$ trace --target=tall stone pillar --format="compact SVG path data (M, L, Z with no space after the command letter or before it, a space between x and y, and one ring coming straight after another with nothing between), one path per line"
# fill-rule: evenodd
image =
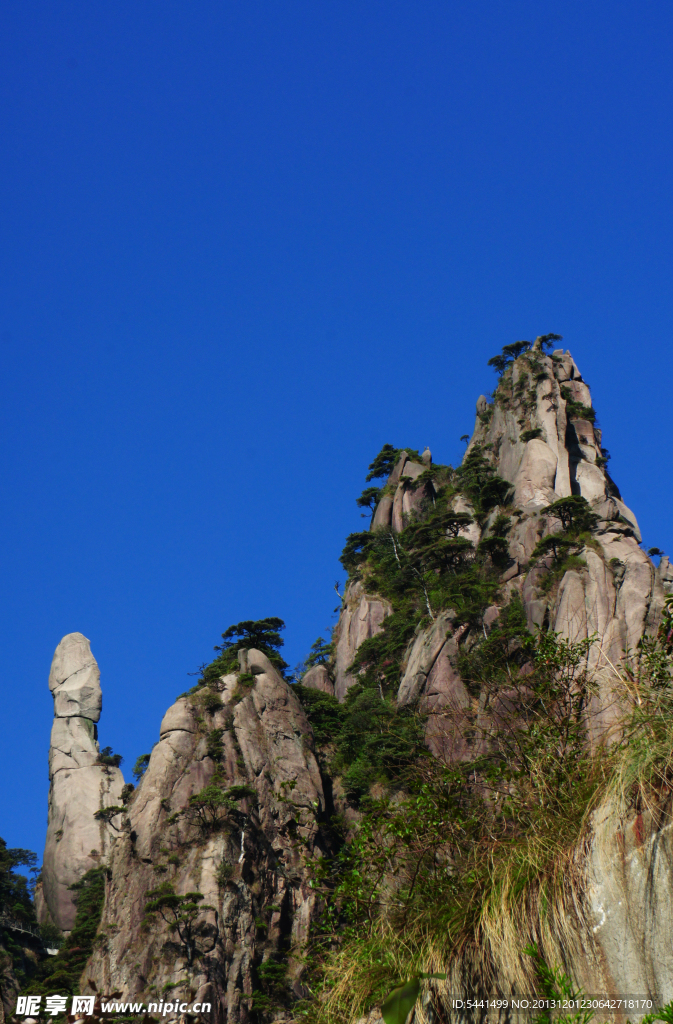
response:
M111 842L110 827L94 818L95 812L105 807L119 804L124 780L119 767L100 765L96 723L100 717L102 702L99 667L91 652L89 640L80 633L72 633L65 636L56 648L49 677L49 687L54 699L54 715L49 754L49 777L50 781L47 835L42 870L42 899L39 908L41 921L49 916L59 928L66 932L72 929L76 912L75 895L69 888L91 868L103 864Z

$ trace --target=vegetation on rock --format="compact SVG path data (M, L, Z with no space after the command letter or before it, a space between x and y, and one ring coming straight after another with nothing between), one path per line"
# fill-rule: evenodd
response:
M148 767L151 755L148 753L141 755L137 758L133 768L133 775L137 783L141 779Z
M214 907L203 903L204 896L195 890L182 895L177 895L171 882L165 882L156 889L148 892L145 913L147 922L157 915L162 918L178 941L167 943L168 951L185 959L188 971L193 967L195 962L205 957L215 949L219 935L217 923L218 915ZM215 914L215 926L209 924L202 916L209 911Z
M43 960L38 967L35 978L26 989L27 993L50 995L56 994L65 995L78 994L81 974L99 939L98 931L105 899L106 868L102 867L89 870L71 889L76 893L76 916L73 928L65 940L56 957Z
M231 626L222 634L223 643L214 647L215 651L220 652L218 657L207 666L202 666L200 680L191 692L203 685L211 684L224 675L238 671L238 651L243 650L255 649L263 652L282 676L288 666L280 654L280 649L285 643L280 633L285 627L284 621L276 616L259 620L246 620Z

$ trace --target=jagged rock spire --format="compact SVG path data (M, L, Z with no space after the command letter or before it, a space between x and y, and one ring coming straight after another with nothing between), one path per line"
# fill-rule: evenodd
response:
M636 517L623 501L619 489L607 471L607 455L593 409L590 390L570 352L558 349L549 356L542 352L543 337L506 367L491 403L483 394L477 400L475 428L465 456L479 446L497 474L513 486L507 505L515 508L507 535L510 563L502 575L501 603L520 595L531 630L545 625L574 641L596 634L599 641L590 648L589 665L602 689L599 700L606 721L598 728L608 728L615 674L623 663L625 650L634 650L644 632L655 630L666 593L673 591L673 569L665 556L656 568L640 546L641 537ZM552 503L573 494L585 497L597 519L591 541L579 554L580 560L552 589L545 585L546 559L531 559L538 540L556 528L543 511ZM425 708L441 714L442 700L455 699L460 683L455 664L455 639L447 628L445 647L434 642L436 627L430 628L431 638L420 634L408 656L400 693L424 694ZM361 641L378 632L388 610L381 598L367 593L361 582L348 587L343 611L336 629L336 692L341 700L354 680L347 670ZM373 518L372 527L400 531L427 495L432 484L413 486L423 468L402 451ZM489 536L492 516L462 532L475 545ZM460 494L451 499L455 512L474 512L469 502ZM493 606L483 617L498 617L498 607Z
M72 928L76 909L70 886L77 881L91 868L101 864L107 854L111 840L108 826L94 818L95 812L104 807L118 804L124 780L119 767L100 765L96 723L100 718L102 703L99 668L91 650L89 640L80 633L72 633L65 636L56 648L49 677L49 687L54 699L54 715L49 754L49 773L50 785L47 835L43 862L41 898L37 901L40 920L51 918L58 927L67 932Z

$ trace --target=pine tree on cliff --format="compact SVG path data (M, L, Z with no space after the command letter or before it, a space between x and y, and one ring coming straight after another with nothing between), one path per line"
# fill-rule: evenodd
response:
M285 643L279 632L285 628L285 622L277 617L268 617L261 620L245 620L229 627L222 635L223 644L214 646L215 651L220 652L219 656L209 665L202 670L202 681L207 683L227 673L237 671L238 667L238 651L243 650L256 649L264 654L279 672L283 675L288 665L278 651Z

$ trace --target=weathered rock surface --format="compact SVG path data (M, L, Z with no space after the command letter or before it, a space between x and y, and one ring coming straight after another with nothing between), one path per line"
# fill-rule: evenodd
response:
M301 681L302 685L311 689L315 689L329 694L334 695L334 684L330 678L328 670L325 665L315 665L306 672Z
M545 507L557 498L554 489L558 460L557 454L542 439L532 439L526 445L515 479L514 503L520 507Z
M76 910L70 886L81 878L86 871L102 862L107 854L111 843L111 827L94 819L95 812L107 806L118 805L124 780L120 768L98 764L99 750L96 725L101 713L102 699L98 666L91 652L89 641L80 632L65 636L56 649L49 678L49 686L54 698L55 717L52 729L49 756L49 775L50 781L47 835L43 860L41 920L51 918L58 927L67 932L72 928Z
M470 706L470 698L457 669L458 643L465 630L463 626L454 631L455 613L447 611L439 614L428 628L418 632L408 652L398 695L400 706L417 705L422 714L427 715L425 741L432 754L446 762L461 758L468 749L463 737L466 724L466 714Z
M380 631L383 620L392 611L389 602L380 597L366 594L361 583L357 582L347 588L344 597L344 606L333 635L335 643L334 692L339 700L343 700L349 687L354 683L355 679L349 670L358 648L362 642Z
M651 1000L651 1006L658 1008L673 1000L673 950L670 939L673 923L673 843L670 806L639 812L618 807L613 798L608 798L594 811L589 832L574 850L566 865L566 884L552 913L546 896L531 900L525 915L515 923L504 921L503 944L493 943L482 958L492 980L487 989L508 996L536 991L536 979L531 962L510 952L536 942L547 963L560 964L587 997L616 1000ZM471 977L471 964L457 957L450 963L447 984L439 988L440 998L446 1007L446 995L466 986L487 987L481 977ZM597 1006L594 1019L622 1024L643 1018L647 1005L615 1003L611 1007ZM448 1004L445 1018L457 1024L464 1024L473 1017L452 1010ZM488 1016L505 1024L508 1016Z
M412 644L398 692L398 701L401 706L417 703L429 675L452 630L455 615L449 611L440 613L432 624L425 630L418 633Z
M372 522L372 529L383 527L388 528L391 523L393 504L394 499L392 495L383 495L377 506Z
M234 673L219 680L222 707L208 714L200 701L205 690L177 701L167 712L145 774L129 804L130 831L115 843L108 861L111 874L102 926L105 943L90 960L86 974L101 991L121 990L125 997L150 1001L165 985L178 983L175 994L188 999L189 991L214 1002L212 1020L229 1024L253 1020L250 997L259 984L257 968L277 952L299 948L307 935L315 900L304 863L319 853L319 819L325 810L325 800L309 724L296 697L262 652L250 650L241 657L241 671L253 674L254 685L242 687ZM168 880L178 893L199 890L213 909L204 912L202 923L209 937L220 936L214 950L187 970L183 949L159 919L146 930L141 927L148 892ZM219 787L248 786L257 796L240 802L240 810L211 829L200 829L189 813L189 800L211 781L217 770ZM290 976L301 993L301 963L290 955ZM221 730L221 755L208 742L214 730Z
M78 715L98 723L102 707L102 697L99 668L91 652L89 640L79 633L73 633L65 636L56 648L51 667L48 684L54 699L54 713L56 718L66 718Z
M635 995L652 999L655 1006L663 1005L673 1000L673 949L670 938L673 928L673 841L670 814L659 816L669 821L662 826L650 812L621 814L613 802L607 801L594 815L594 831L585 868L589 911L590 956L573 964L576 974L586 991L604 992L610 996ZM624 1012L622 1020L642 1016Z

